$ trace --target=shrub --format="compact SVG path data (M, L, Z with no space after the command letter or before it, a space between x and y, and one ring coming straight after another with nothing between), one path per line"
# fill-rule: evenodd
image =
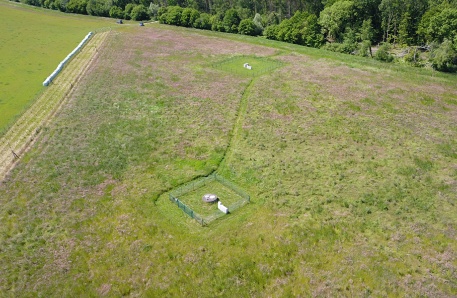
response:
M219 14L217 14L210 17L211 24L211 29L212 31L216 31L225 32L225 28L222 19L223 21L223 15Z
M190 27L192 27L195 21L200 17L200 13L198 10L191 8L186 8L182 11L181 18L181 26Z
M20 1L25 4L35 6L39 6L37 7L41 6L41 4L39 0L22 0L24 1ZM18 1L17 1L15 2L20 2Z
M457 72L457 53L451 41L446 38L441 45L437 49L433 50L431 57L432 65L436 70L447 72Z
M344 53L353 54L356 50L358 46L356 39L357 41L356 32L348 27L344 35L343 42L343 47Z
M335 52L350 54L354 53L357 47L357 44L349 43L340 43L334 42L332 43L327 43L321 48L323 49Z
M312 14L311 14L306 17L305 22L305 26L301 29L302 39L302 44L306 46L318 48L323 45L324 40L324 36L320 33L321 29L318 23L318 19L316 15Z
M135 4L129 3L125 6L124 13L124 18L128 20L131 18L130 15L132 11L135 6Z
M121 8L117 6L113 6L110 10L109 14L111 18L123 19L124 17L124 12Z
M64 12L66 11L66 3L68 2L61 0L56 0L53 2L52 9L58 10ZM89 13L87 9L87 5L86 7L86 11Z
M279 26L275 24L267 26L264 30L263 33L263 34L267 39L276 40L277 40L277 35L279 30Z
M238 27L240 23L241 19L240 18L237 10L235 9L230 9L225 12L225 14L223 20L223 25L225 29L225 32L232 33L238 33Z
M140 4L133 8L130 14L131 19L137 21L148 20L149 18L148 10L144 5Z
M193 25L194 28L207 30L211 30L211 24L210 15L206 13L202 13L198 19L196 19Z
M66 12L71 13L83 14L87 14L86 8L87 4L87 0L71 0L67 3L66 8Z
M253 22L256 27L256 31L255 35L261 35L263 31L264 28L262 24L262 18L260 14L258 13L256 13L254 18L253 21Z
M358 46L357 55L359 56L366 57L371 56L371 42L368 40L363 40Z
M151 2L148 9L149 11L150 16L155 20L157 20L159 12L160 6Z
M292 18L283 20L279 25L271 25L265 28L264 34L268 39L272 39L297 44L313 47L320 47L322 44L324 39L319 25L317 17L315 15L304 12L297 11Z
M279 25L280 23L280 16L275 12L271 12L266 16L266 20L264 22L264 27L272 25Z
M157 17L159 20L160 16L161 16L166 13L168 12L168 7L162 6L157 10Z
M302 44L302 34L301 32L304 27L307 14L297 11L290 19L286 19L282 21L279 25L279 29L276 38L281 41L284 41L289 43Z
M394 57L389 53L390 47L388 43L383 43L378 49L374 56L375 59L380 61L387 62L392 62L394 59Z
M178 6L169 6L166 12L161 14L159 18L159 20L161 23L179 26L181 25L181 20L182 16L183 8L182 8Z
M329 51L342 53L346 53L345 49L344 48L345 45L342 43L334 42L332 43L328 42L323 46L321 48Z
M105 1L101 0L89 0L87 3L86 10L89 15L100 16L108 17L109 16L109 12L111 7L110 4Z
M410 65L418 67L422 66L422 59L420 55L420 51L418 51L416 47L409 49L407 54L403 57L404 62Z
M238 30L239 33L245 35L249 35L253 36L257 35L256 32L257 34L256 26L252 20L248 19L245 19L240 22Z

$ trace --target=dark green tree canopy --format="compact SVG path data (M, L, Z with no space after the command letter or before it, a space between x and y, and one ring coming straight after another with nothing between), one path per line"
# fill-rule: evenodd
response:
M384 61L393 60L389 53L392 47L420 47L435 50L429 51L428 60L433 59L433 66L437 69L451 71L455 69L452 65L456 63L451 49L457 50L457 0L47 0L12 0L23 2L27 4L60 10L64 12L137 20L155 19L165 24L256 36L262 34L265 38L319 48L323 46L329 50L371 57ZM417 48L412 59L417 62ZM386 42L384 46L378 45Z

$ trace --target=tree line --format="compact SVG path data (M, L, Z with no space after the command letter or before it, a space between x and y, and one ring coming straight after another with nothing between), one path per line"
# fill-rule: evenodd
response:
M369 57L388 62L396 61L416 66L429 66L441 71L457 72L457 0L19 0L27 4L58 10L65 12L134 20L139 21L153 19L165 24L256 36L263 36L269 39L350 54Z

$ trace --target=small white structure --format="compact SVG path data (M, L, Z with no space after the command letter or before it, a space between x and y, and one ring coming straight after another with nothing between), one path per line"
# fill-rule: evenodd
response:
M244 63L243 67L248 69L251 70L252 68L252 66L248 63Z
M213 203L217 201L218 199L218 197L214 194L205 194L202 199L204 202L209 203Z
M223 205L219 200L218 203L218 209L223 212L223 213L228 214L229 212L228 208Z

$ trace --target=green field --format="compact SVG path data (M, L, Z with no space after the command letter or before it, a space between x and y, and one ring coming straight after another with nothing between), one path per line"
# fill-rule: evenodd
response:
M457 103L456 76L394 65L246 36L222 34L154 24L128 31L112 33L92 66L76 88L68 102L42 131L36 144L25 156L0 187L0 296L44 296L241 297L370 297L455 297L457 293ZM250 203L204 228L169 201L168 194L178 187L214 171L237 184L251 196ZM235 57L264 57L283 66L255 77L240 75L234 70L214 68L213 64ZM205 192L213 193L214 188L206 188L182 198L195 205Z
M43 87L42 83L54 70L61 61L75 48L88 32L104 27L113 26L114 20L64 14L59 12L35 8L8 1L0 0L0 17L2 21L2 29L0 33L2 44L0 48L0 136L4 130L31 102Z

